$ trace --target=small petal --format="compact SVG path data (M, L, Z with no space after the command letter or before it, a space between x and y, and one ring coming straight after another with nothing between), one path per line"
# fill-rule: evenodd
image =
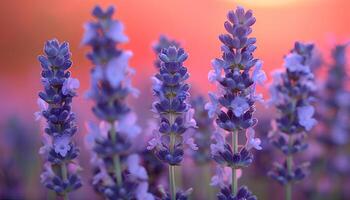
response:
M62 90L62 94L66 95L71 94L69 95L74 95L76 91L80 86L80 83L78 79L73 78L69 77L71 78L66 79L64 83L63 82Z
M254 138L255 136L255 132L253 128L248 128L246 132L246 143L245 148L246 146L247 150L251 150L249 149L254 148L257 150L262 150L261 144L261 140L258 138Z
M309 105L308 106L304 106L300 107L297 108L297 112L299 121L299 124L304 127L307 131L309 131L315 126L317 122L313 117L315 111L313 106Z
M118 21L112 21L110 24L109 28L108 26L108 31L106 32L106 36L114 41L119 43L123 43L128 41L128 37L124 34L124 27L122 23Z
M147 172L143 166L139 165L140 161L140 159L138 155L137 154L133 154L129 156L128 157L126 163L127 163L128 169L131 174L137 178L141 180L147 180L148 178Z
M53 146L56 153L60 154L63 157L65 157L70 150L71 149L70 142L71 139L70 136L66 135L61 135L63 136L58 136L54 138Z
M219 104L218 97L213 93L208 93L210 100L210 102L206 103L205 106L205 110L209 111L208 112L208 116L211 118L213 118L217 112L218 112L220 108L219 109Z
M242 116L245 112L249 110L249 105L245 99L245 98L240 97L236 97L231 103L231 106L236 117L238 117Z

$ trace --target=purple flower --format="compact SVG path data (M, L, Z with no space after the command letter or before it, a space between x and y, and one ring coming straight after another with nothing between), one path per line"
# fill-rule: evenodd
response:
M139 200L155 200L155 198L152 194L148 192L148 188L149 186L147 182L142 182L144 183L139 184L136 190L136 199Z
M54 138L53 146L56 153L60 154L63 157L65 157L70 150L71 149L70 142L70 137L67 135L61 135L63 136L58 136Z
M276 108L278 112L277 120L274 120L272 134L269 134L273 145L282 152L285 157L285 160L283 164L276 164L273 169L267 174L271 177L283 185L287 185L291 189L293 182L302 180L306 175L305 169L307 165L304 163L293 162L293 157L295 154L306 150L307 146L304 135L314 127L317 121L313 118L315 108L311 105L315 88L314 83L314 76L309 68L313 55L313 50L314 46L311 44L305 44L297 42L294 47L294 48L285 58L284 66L287 67L285 71L276 73L274 76L274 82L270 90L273 100L271 102Z
M307 131L310 131L317 123L317 122L313 117L315 110L313 106L307 105L309 106L305 106L299 107L297 109L297 113L299 121L299 124L303 126Z
M234 113L236 117L240 117L241 116L247 111L251 108L250 107L248 103L245 98L240 97L236 97L231 103L231 105L233 112Z
M124 81L129 69L128 62L130 58L132 55L131 51L127 51L123 52L117 57L109 61L106 67L106 73L107 79L112 86L114 87L118 87L121 83L123 81Z
M184 119L185 120L184 125L187 128L197 128L197 124L194 118L193 119L195 112L195 110L193 109L189 109L186 113Z
M310 69L309 66L307 66L303 65L303 58L302 56L297 54L298 53L290 53L292 54L288 54L285 58L285 61L284 66L289 70L292 72L299 72L310 73Z
M245 148L246 146L247 150L251 150L249 149L254 148L257 150L262 150L261 144L261 140L259 138L255 138L255 133L254 129L250 128L248 130L247 128L246 135L246 141L247 141L245 145Z
M253 160L253 155L248 151L252 148L260 149L259 139L250 134L247 140L247 146L239 145L238 142L239 132L251 128L258 122L253 116L255 109L255 101L262 101L262 95L256 93L256 84L262 84L266 79L266 75L262 69L262 62L252 56L254 55L256 39L250 36L252 30L251 26L256 22L251 10L246 11L241 7L237 7L236 11L230 11L227 16L228 20L224 24L227 33L219 35L219 39L223 45L221 46L222 57L214 59L212 63L214 70L210 71L208 77L210 82L216 82L219 92L218 94L209 93L210 101L205 107L210 117L216 116L216 123L218 127L228 132L232 139L231 142L226 141L226 137L216 133L214 136L214 144L211 145L212 157L219 165L224 166L231 167L234 174L239 169L249 166ZM239 196L246 197L237 193L237 179L231 180L233 189L229 191L229 196L224 192L218 194L219 199L235 199ZM226 188L227 182L226 185L221 185L222 188Z
M136 124L137 120L137 117L135 113L131 112L124 117L124 118L120 120L120 122L115 124L115 128L121 135L125 135L125 137L131 140L136 138L141 132L141 128Z
M219 105L218 97L213 93L208 93L210 101L211 102L209 102L205 104L205 108L208 112L208 114L210 118L214 118L215 114L217 114L218 113L220 108Z
M262 62L260 61L258 61L255 66L255 68L252 75L252 79L255 83L262 84L267 80L266 74L262 69Z
M42 112L47 110L48 109L48 105L45 101L40 98L37 99L37 104L40 110L41 111L38 111L34 113L35 119L37 121L41 119L43 117Z
M232 169L228 167L224 167L217 166L216 169L215 174L211 179L210 185L213 186L217 186L221 188L225 187L227 185L231 185L232 183L231 176L232 178ZM242 175L242 170L237 170L237 178L240 178Z
M59 43L56 39L45 42L44 50L45 54L38 57L42 67L42 73L41 73L44 90L39 93L38 103L40 111L35 113L37 119L44 118L48 124L45 128L44 145L38 152L46 159L44 170L41 176L41 182L49 189L53 190L60 196L66 198L71 191L78 189L82 185L80 179L77 175L76 171L68 171L68 163L72 163L79 154L79 150L72 141L72 138L75 134L77 130L74 113L72 112L71 103L75 95L75 91L79 86L79 80L70 77L70 72L68 70L71 66L70 53L68 43ZM51 169L53 165L57 168L60 173Z
M140 165L139 166L140 160L140 159L138 155L136 154L131 154L133 155L129 155L126 161L127 166L130 173L132 175L139 179L144 181L148 179L148 176L146 171L145 168Z
M158 54L159 62L159 70L153 79L153 89L156 99L152 106L152 111L156 113L159 121L159 130L155 132L155 138L151 139L147 148L147 149L152 150L157 158L163 162L169 165L169 170L172 171L169 177L171 185L169 186L171 199L176 198L175 177L171 175L173 173L175 165L180 165L183 159L185 144L194 150L198 148L194 143L191 133L187 132L189 128L193 128L196 127L196 123L193 118L194 112L186 101L189 96L189 85L185 82L189 77L187 70L183 65L183 63L188 57L186 52L182 48L178 48L175 46L171 46L162 49ZM185 193L178 194L181 195L185 195L183 198L187 199Z
M183 144L185 144L190 148L195 151L199 149L198 148L197 143L196 145L193 137L193 132L188 131L184 133L183 136Z
M123 34L124 28L122 23L117 20L112 19L114 12L114 7L109 7L104 11L97 5L92 12L97 21L89 22L86 26L86 31L82 43L91 46L92 51L87 56L92 62L94 66L91 72L91 88L87 95L90 99L94 101L93 112L100 121L99 126L89 123L87 127L89 132L87 137L88 145L92 151L92 161L99 162L94 167L94 179L93 183L94 189L106 199L137 199L144 198L139 192L137 188L146 182L148 178L146 170L141 166L139 157L135 154L130 155L132 145L136 143L135 140L141 132L141 128L137 124L137 116L128 106L126 100L129 95L138 96L138 90L133 87L131 83L131 77L135 72L129 65L129 60L132 55L132 51L124 51L116 47L118 44L127 41L127 37ZM110 169L114 169L112 173ZM146 191L141 191L145 194Z
M78 79L72 78L68 78L68 80L67 78L63 84L62 88L62 92L64 95L68 95L69 94L73 96L75 95L76 90L80 87L80 83Z
M106 35L106 37L110 38L112 40L120 43L124 43L128 41L128 37L124 35L124 28L123 24L119 21L112 21L108 24Z
M209 82L214 83L215 81L219 81L223 78L221 77L222 73L222 64L219 59L215 59L213 60L212 61L212 65L214 69L209 72L208 77Z
M152 150L156 148L161 146L162 144L161 138L161 134L157 131L154 131L153 133L153 137L148 143L147 149L150 150Z

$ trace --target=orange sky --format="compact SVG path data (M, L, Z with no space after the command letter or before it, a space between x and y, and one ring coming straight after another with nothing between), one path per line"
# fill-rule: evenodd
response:
M1 1L0 8L2 15L0 19L1 28L0 35L0 65L1 69L0 78L1 99L0 110L7 115L19 110L28 116L32 116L32 112L36 109L36 96L41 87L39 80L40 68L35 56L41 53L45 40L55 37L70 42L74 62L73 75L81 80L80 97L75 101L84 102L82 97L89 84L89 70L91 66L85 55L88 49L79 45L83 33L82 24L91 19L90 12L94 5L98 3L104 6L114 4L117 8L117 18L123 22L130 40L124 47L135 52L130 64L138 71L133 81L138 88L149 87L149 78L154 72L153 63L154 55L150 47L160 34L164 33L181 41L190 56L186 64L191 74L190 82L203 93L207 93L210 87L207 80L207 74L210 69L210 60L220 55L219 49L220 45L217 36L224 31L223 24L228 10L236 8L237 2L232 0L116 0L112 1L72 0L35 0L27 1L14 0L10 1ZM349 26L350 16L350 0L287 0L293 2L285 5L274 5L273 1L280 2L280 0L269 0L261 4L262 0L255 0L256 3L242 4L247 8L253 9L257 22L254 26L253 34L257 39L258 48L255 55L264 61L265 70L270 71L281 66L283 55L289 51L296 40L316 42L320 49L327 57L331 46L330 38L334 37L336 41L341 42L350 38L350 30ZM80 109L89 112L86 102Z

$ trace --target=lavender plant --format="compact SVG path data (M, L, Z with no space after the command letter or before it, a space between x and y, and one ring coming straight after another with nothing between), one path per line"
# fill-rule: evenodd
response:
M107 199L121 199L154 200L153 195L148 192L148 176L146 171L140 164L140 159L138 155L131 152L132 141L138 136L141 130L136 124L137 116L131 110L126 103L126 99L130 94L137 95L138 91L132 87L130 77L135 71L128 66L128 61L132 54L130 51L124 51L115 47L121 43L126 42L128 38L124 35L122 23L111 18L115 9L111 6L104 11L97 5L92 12L97 21L87 23L85 27L86 31L82 43L91 46L92 50L87 56L95 66L91 72L91 88L87 95L95 103L92 110L95 115L100 121L99 126L92 123L88 123L89 135L88 140L92 142L93 156L91 162L95 167L94 177L92 183L96 191Z
M215 130L213 124L213 119L209 117L207 110L205 110L205 106L206 102L203 96L198 96L194 98L193 98L191 102L192 107L195 111L194 118L197 123L198 128L197 129L193 131L193 135L195 142L195 143L198 147L198 151L192 151L192 159L199 165L204 165L209 164L211 160L210 151L211 138L212 132L216 131Z
M45 145L40 149L40 153L45 157L46 161L44 166L44 170L41 175L41 181L47 188L56 192L56 194L63 197L63 199L68 199L68 194L82 186L80 179L74 169L77 169L78 164L74 161L79 154L79 150L73 141L73 137L77 131L77 127L75 123L75 115L72 111L71 105L73 97L76 96L76 90L79 86L79 80L72 78L68 69L72 66L71 55L68 43L65 42L61 44L55 39L46 42L44 48L45 55L40 55L38 58L42 67L41 79L44 89L39 94L38 104L41 110L35 113L37 119L44 118L47 123L45 129Z
M306 168L309 163L303 163L299 164L294 162L294 157L297 153L301 153L307 148L307 144L305 140L307 133L315 126L316 121L313 117L315 109L312 105L313 95L315 89L314 80L314 76L311 71L309 66L313 53L314 45L296 42L293 50L285 57L284 62L285 72L274 73L274 81L270 89L272 98L271 102L276 108L279 114L273 124L275 137L277 139L272 139L272 144L284 154L285 160L283 164L275 163L274 170L269 172L269 176L285 186L285 200L292 200L292 185L296 182L302 180L306 175Z
M318 104L319 108L317 114L317 118L322 125L320 133L317 138L321 144L326 150L320 155L313 158L316 173L313 174L314 179L323 184L318 184L318 187L314 185L312 189L319 191L317 194L323 195L326 199L328 195L332 195L332 198L346 199L346 195L347 187L346 183L349 178L350 170L350 159L348 155L347 147L350 143L349 130L350 132L350 126L348 122L350 118L349 112L350 110L350 105L349 101L350 97L350 93L346 86L349 80L349 79L346 69L347 64L346 59L346 51L349 43L345 44L336 45L332 51L333 62L329 67L326 80L321 91L320 100ZM328 183L329 187L322 187L326 183ZM339 190L335 196L334 190Z
M153 49L154 53L158 56L159 53L161 53L162 49L167 48L171 46L176 46L174 47L180 48L181 45L180 44L178 41L171 39L164 35L160 35L160 36L157 42L153 45ZM155 66L158 70L161 66L161 61L157 56L157 58L154 63Z
M206 104L206 108L210 117L215 117L218 130L214 132L214 139L215 143L211 145L211 151L213 159L218 163L220 167L231 167L231 176L226 183L224 179L225 176L221 174L225 170L218 170L219 174L213 177L215 181L212 185L220 185L221 191L217 196L219 200L233 199L237 199L241 200L246 199L252 200L257 198L244 186L238 188L238 170L249 166L253 161L252 149L261 150L260 139L254 137L255 133L253 128L257 121L253 116L255 109L254 105L257 100L261 100L261 95L256 94L256 84L265 81L266 77L265 73L261 70L262 63L253 57L253 53L256 48L256 39L249 36L252 31L251 27L256 21L251 10L246 11L241 7L237 7L237 9L228 13L228 20L224 24L225 28L228 33L220 35L219 38L223 45L221 46L222 54L222 58L213 59L212 64L214 70L210 71L208 77L210 82L216 82L219 90L217 94L209 93L210 102ZM239 145L239 136L244 130L246 133L246 145ZM231 137L231 145L226 139L226 137ZM224 72L224 77L221 73Z
M150 190L151 190L153 194L157 194L161 191L157 188L164 175L168 171L165 164L158 159L157 158L153 153L152 150L148 150L147 148L143 148L142 155L143 163L148 173L149 177ZM162 52L160 51L164 48L167 48L171 46L176 46L178 49L180 45L177 41L169 39L166 35L161 35L156 43L153 44L152 48L156 56L156 60L154 62L154 66L158 71L161 66L161 62L158 57L158 54ZM148 125L147 130L144 132L150 136L152 136L153 132L159 127L160 122L156 121L158 120L153 118L148 120ZM154 83L157 84L157 82Z
M187 98L189 97L189 85L185 82L189 77L186 67L183 66L183 62L187 59L187 55L182 48L172 46L167 48L162 49L159 55L160 65L159 72L153 78L154 83L153 88L154 94L157 98L152 107L154 112L159 116L160 124L158 131L155 132L155 136L149 143L148 149L154 152L158 159L169 165L169 187L170 193L165 194L162 198L164 200L179 200L186 199L189 194L189 190L184 192L176 190L175 179L175 166L180 165L183 159L184 151L184 144L195 150L198 148L193 142L193 140L186 130L190 128L196 127L196 123L193 117L193 110L187 102Z

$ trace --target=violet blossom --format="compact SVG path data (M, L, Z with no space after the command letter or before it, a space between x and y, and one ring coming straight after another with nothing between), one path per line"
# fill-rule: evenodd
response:
M160 121L159 128L155 134L155 138L151 139L148 149L152 149L155 155L163 162L169 165L169 193L166 192L162 198L164 200L169 199L174 200L187 199L187 193L176 189L174 171L174 167L181 164L184 154L184 146L186 145L194 150L198 149L193 143L192 137L188 136L186 132L189 128L196 128L196 123L192 118L194 114L186 100L189 96L189 85L185 82L189 77L186 67L183 66L183 63L188 57L184 50L175 46L171 46L167 48L163 48L159 54L160 65L159 72L155 75L154 79L158 79L153 86L154 95L157 99L153 104L153 110L157 115L157 117Z
M87 56L90 59L94 66L91 72L91 89L87 92L87 97L94 101L93 111L95 115L100 121L99 126L92 123L88 123L88 129L89 133L87 139L90 147L93 151L91 162L94 166L94 171L93 186L97 192L107 199L120 199L155 200L154 196L148 192L148 176L146 170L141 164L141 160L137 154L130 154L131 148L134 139L140 134L141 130L137 123L137 116L126 103L126 99L130 94L136 96L138 93L136 89L132 87L130 77L135 71L127 64L132 55L131 51L124 51L116 47L121 43L125 42L129 39L123 34L124 26L120 21L112 19L115 9L111 6L104 11L97 5L92 12L97 21L88 22L85 26L85 32L82 43L91 46L92 50Z
M69 170L68 165L71 164L77 165L76 159L79 154L79 150L73 140L73 137L77 131L75 119L75 115L72 111L71 103L76 94L76 90L79 86L79 80L72 78L68 69L72 66L71 55L68 43L65 42L60 44L56 39L46 41L44 49L45 54L38 57L42 67L41 78L44 90L39 93L38 103L40 110L34 114L37 120L42 119L46 120L45 134L44 138L46 142L39 152L45 159L44 170L41 175L41 182L49 189L55 191L57 195L61 196L65 199L68 199L68 194L82 186L81 181L76 171Z
M254 137L252 129L258 121L253 116L255 109L254 102L261 99L261 95L256 94L256 84L261 84L266 80L266 76L262 69L262 63L252 55L256 48L256 39L248 36L253 32L251 26L255 23L255 19L251 10L246 11L241 7L237 7L236 11L230 11L227 16L228 20L224 24L227 33L219 36L221 42L222 58L217 58L212 61L212 65L215 70L210 71L208 77L210 82L215 82L218 88L218 93L209 93L210 102L205 105L210 117L214 117L218 129L214 135L214 143L211 145L212 157L221 167L230 167L232 172L231 181L225 184L220 184L221 192L217 195L219 199L257 199L248 190L244 185L238 190L238 181L237 174L239 170L250 165L253 161L253 155L251 151L253 148L261 150L260 143L260 139ZM238 145L238 138L241 132L247 132L246 145ZM227 141L230 136L232 143Z
M286 199L291 199L292 195L292 185L296 182L302 180L307 174L306 170L308 162L298 163L292 160L296 154L306 150L307 146L305 135L317 124L314 118L313 95L315 89L314 80L314 76L310 68L314 50L314 45L296 42L294 48L285 58L284 66L286 71L277 73L272 86L273 95L274 100L272 101L278 112L278 116L275 122L274 138L272 136L272 144L284 154L286 160L281 164L275 162L275 169L269 172L269 176L285 186L286 192Z

